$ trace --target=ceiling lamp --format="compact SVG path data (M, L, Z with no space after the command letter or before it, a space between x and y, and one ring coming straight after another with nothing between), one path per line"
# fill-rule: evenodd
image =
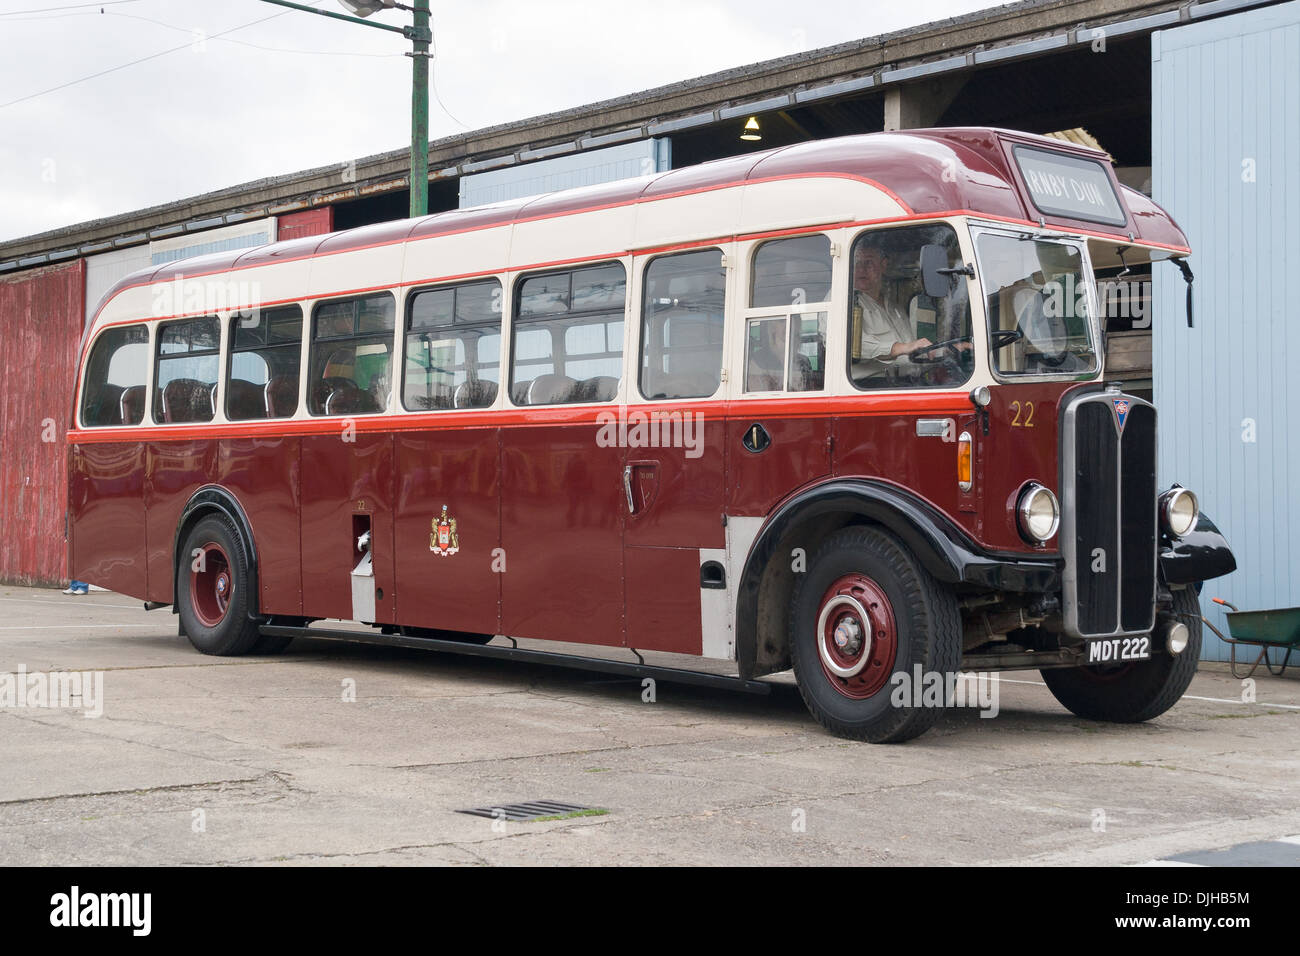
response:
M755 142L761 141L762 137L758 121L755 116L750 116L747 121L739 138L744 141Z

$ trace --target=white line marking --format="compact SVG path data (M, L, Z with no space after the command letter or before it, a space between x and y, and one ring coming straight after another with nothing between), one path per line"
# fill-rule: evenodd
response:
M1234 704L1242 704L1251 703L1261 707L1272 708L1278 708L1290 710L1300 710L1300 705L1292 705L1277 703L1270 703L1258 701L1250 702L1245 702L1238 699L1230 699L1206 697L1191 695L1184 695L1182 699ZM998 677L1001 682L1039 686L1046 686L1044 682L1038 681L1020 680Z
M1292 710L1300 710L1300 706L1275 703L1269 703L1260 701L1250 702L1246 702L1236 699L1226 699L1206 697L1202 697L1190 695L1184 695L1184 699L1212 702L1240 704L1248 703L1252 703L1262 707L1276 708L1280 708Z
M1192 868L1204 867L1206 864L1193 863L1189 862L1169 860L1151 860L1146 862L1130 865L1133 867L1194 867Z
M72 604L85 607L92 607L113 608L125 610L141 610L142 602L123 605L86 602L74 600L75 595L69 595L62 601L55 601L40 599L6 598L0 598L0 603L8 602L13 603L29 603L66 606Z
M72 625L53 625L31 626L0 626L0 630L18 630L41 629L70 630L77 630L93 628L127 628L134 625L128 624L74 624Z

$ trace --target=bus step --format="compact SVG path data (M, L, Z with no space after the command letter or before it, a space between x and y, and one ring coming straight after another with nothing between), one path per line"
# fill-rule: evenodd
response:
M761 681L634 662L596 658L492 644L480 645L445 639L407 635L275 625L262 625L259 630L262 635L312 638L420 649L570 668L638 678L646 678L760 695L771 694L771 684Z

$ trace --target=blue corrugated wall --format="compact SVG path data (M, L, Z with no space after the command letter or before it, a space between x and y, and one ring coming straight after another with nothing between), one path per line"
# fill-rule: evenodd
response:
M1300 439L1300 237L1300 1L1154 33L1152 38L1153 197L1177 219L1189 238L1196 281L1195 329L1185 327L1183 281L1172 265L1155 266L1154 391L1161 418L1159 470L1162 487L1176 481L1193 489L1234 548L1239 567L1233 575L1206 583L1201 599L1204 614L1224 630L1224 614L1209 598L1219 595L1245 610L1300 606ZM1227 661L1229 647L1208 633L1203 659Z

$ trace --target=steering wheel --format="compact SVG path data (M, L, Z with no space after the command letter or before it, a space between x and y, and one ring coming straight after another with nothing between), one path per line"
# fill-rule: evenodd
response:
M908 359L917 364L932 364L942 360L938 358L919 358L921 356L942 348L950 348L960 360L963 351L955 347L960 343L972 341L970 336L962 336L924 346L907 353Z
M992 343L994 350L999 350L1017 342L1024 338L1024 332L1019 328L1007 330L997 330L990 333Z

